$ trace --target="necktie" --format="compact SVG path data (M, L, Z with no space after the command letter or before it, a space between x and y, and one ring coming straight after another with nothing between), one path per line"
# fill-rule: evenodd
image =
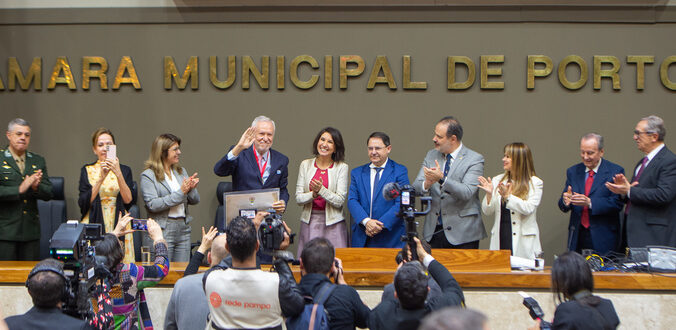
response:
M376 192L375 190L377 187L380 180L380 172L382 169L382 167L375 167L376 172L373 183L373 192L374 196Z
M588 176L588 177L585 182L585 195L588 197L594 180L594 174L595 174L593 170L590 170ZM584 228L589 228L590 223L589 218L589 209L586 205L582 211L581 219L581 223Z
M444 171L443 174L444 178L446 177L449 171L451 162L452 162L452 158L451 154L448 154L446 157L446 162L444 167Z
M638 171L632 182L634 182L638 181L645 167L648 160L648 157L644 157L642 161L641 166Z
M370 210L369 215L370 219L372 217L373 201L377 192L376 189L380 180L380 171L384 168L380 167L374 167L373 169L376 171L372 187L372 192Z
M447 154L446 158L446 162L444 168L443 176L442 180L444 180L448 174L452 160L453 159L451 154ZM438 225L443 226L443 222L442 217L440 212L438 219Z

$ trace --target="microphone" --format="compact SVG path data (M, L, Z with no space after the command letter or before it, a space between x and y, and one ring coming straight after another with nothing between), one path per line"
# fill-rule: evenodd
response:
M383 196L385 200L389 201L395 199L400 196L402 191L401 187L398 183L394 182L388 182L384 187L382 191Z

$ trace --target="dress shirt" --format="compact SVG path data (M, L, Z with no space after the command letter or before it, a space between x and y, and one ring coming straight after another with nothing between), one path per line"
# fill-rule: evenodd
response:
M183 202L172 207L170 207L168 215L169 218L185 218L185 205ZM172 192L178 191L181 189L181 185L173 174L173 171L170 171L170 173L168 176L165 172L165 179L169 186Z
M371 216L372 210L372 206L375 194L376 193L375 188L373 185L377 171L376 170L377 165L376 167L372 162L369 166L371 168L370 175L371 197L371 199L369 216ZM381 166L379 166L381 169L379 174L381 180L385 168L389 159L388 157ZM369 217L364 219L361 222L365 227L367 222L372 219Z

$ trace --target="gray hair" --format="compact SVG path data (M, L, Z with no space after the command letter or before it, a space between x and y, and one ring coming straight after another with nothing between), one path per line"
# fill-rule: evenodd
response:
M30 124L25 120L21 118L15 118L9 122L7 130L11 132L14 126L18 125L19 126L26 126L30 128Z
M602 135L595 133L591 132L593 133L587 133L580 139L583 140L595 139L597 143L597 149L600 151L604 149L604 140Z
M460 307L446 307L430 314L422 320L419 330L483 330L488 318L480 312L472 309L464 309Z
M658 134L658 141L663 141L666 134L666 130L664 126L664 121L659 117L654 115L650 115L650 116L642 118L641 121L645 121L647 124L647 133L651 133Z
M275 122L267 116L262 115L257 117L252 121L252 122L251 126L254 127L256 126L258 122L271 122L274 130L276 131L276 129Z

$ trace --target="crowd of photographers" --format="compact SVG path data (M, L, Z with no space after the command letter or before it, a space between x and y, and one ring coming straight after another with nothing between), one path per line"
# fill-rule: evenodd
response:
M259 212L254 219L239 216L229 222L223 235L212 229L203 233L202 243L186 271L186 276L176 283L166 310L164 329L350 329L360 328L381 329L469 329L488 330L488 320L482 313L465 308L463 291L448 269L435 260L427 243L414 237L415 252L406 245L394 259L399 264L392 283L384 288L381 302L372 310L363 303L357 291L344 281L342 261L336 257L332 243L325 238L314 238L307 243L300 256L301 281L297 283L288 264L294 261L293 255L284 251L290 244L289 228L282 222L282 241L264 239L266 231L262 229L276 219L266 212ZM0 323L0 329L52 329L57 324L64 329L150 329L152 324L142 291L146 287L153 286L167 275L169 265L166 246L159 224L148 220L148 233L154 243L155 258L153 265L144 266L122 263L123 252L120 240L128 231L125 227L132 217L124 215L113 232L106 234L95 243L95 252L110 273L98 291L88 297L93 299L90 312L73 316L65 314L64 303L69 300L68 277L61 262L53 259L43 260L31 271L25 284L35 306L25 314L8 317L5 324ZM620 322L610 301L593 295L593 280L590 269L581 256L574 252L566 252L555 261L552 270L552 285L559 300L553 324L538 321L532 328L579 329L616 328ZM259 249L273 255L273 272L261 269ZM205 254L210 266L208 272L196 274L200 260ZM579 323L581 314L587 315L584 322Z

